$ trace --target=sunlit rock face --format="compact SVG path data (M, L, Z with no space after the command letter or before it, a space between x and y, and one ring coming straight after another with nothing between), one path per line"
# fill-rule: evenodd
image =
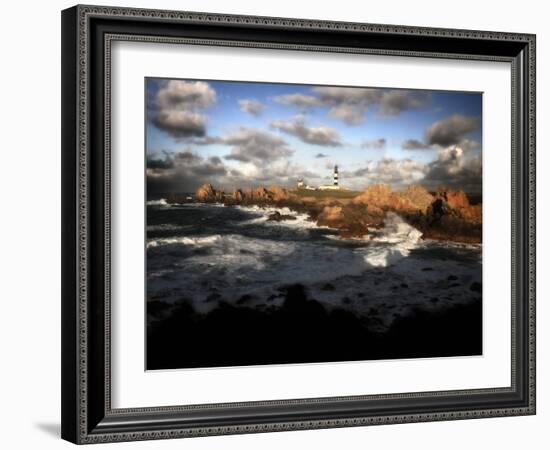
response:
M195 200L201 202L208 202L215 201L216 197L216 192L212 185L209 183L204 183L195 193Z

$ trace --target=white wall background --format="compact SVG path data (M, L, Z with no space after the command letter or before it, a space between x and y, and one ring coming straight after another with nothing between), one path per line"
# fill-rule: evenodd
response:
M1 305L0 316L0 424L0 445L4 448L69 448L70 444L59 439L60 368L60 10L73 5L71 1L54 0L47 2L10 2L2 7L0 110L1 150L0 196L3 206L0 222ZM546 230L550 224L548 203L542 200L550 185L545 169L550 167L548 128L544 126L550 119L550 90L544 81L550 78L549 57L550 35L544 3L536 0L483 2L472 0L444 4L439 0L387 0L383 2L360 2L352 0L298 2L294 0L279 0L275 2L206 0L112 0L105 3L113 5L291 17L537 33L538 81L538 214L538 416L524 417L249 435L216 437L185 440L116 444L118 448L178 448L200 449L225 448L241 450L263 448L378 448L439 449L490 448L509 449L521 447L544 448L550 440L547 430L550 419L550 391L548 387L550 355L548 350L550 309L545 301L550 291L544 277L550 269L544 252L550 250Z

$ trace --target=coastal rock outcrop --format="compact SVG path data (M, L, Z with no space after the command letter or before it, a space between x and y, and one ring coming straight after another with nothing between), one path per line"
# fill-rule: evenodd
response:
M407 200L412 207L416 210L418 210L425 214L427 210L432 203L434 198L424 187L416 185L406 187L403 191L401 191L398 193L402 198Z
M210 183L206 183L197 189L197 190L194 197L196 201L203 202L205 202L214 201L215 199L216 192L213 187Z
M291 215L283 214L277 211L276 211L268 215L267 221L274 221L278 222L290 220L297 220L296 216Z
M411 224L421 230L426 238L455 241L477 243L481 243L482 227L482 205L471 205L465 192L439 189L435 195L433 201L427 209L426 214L418 217L408 215L408 219Z
M353 203L366 205L373 212L380 213L380 211L411 212L418 211L422 213L426 212L429 205L433 202L434 198L426 189L420 186L410 186L402 191L392 191L389 185L381 184L370 186L353 199Z
M223 202L225 198L225 193L223 187L216 191L210 183L205 183L200 187L196 190L194 197L196 201L205 203L214 202Z
M442 189L439 189L437 193L436 198L440 199L446 203L450 209L456 212L458 216L469 222L476 224L481 224L482 220L482 204L471 205L467 195L462 191L454 191Z
M289 200L291 196L287 190L277 186L270 186L268 189L272 197L273 201L278 202Z
M409 186L401 190L393 191L390 186L383 184L372 185L357 195L350 192L350 196L327 193L304 196L293 191L276 186L236 189L227 195L222 188L217 190L210 183L205 183L195 193L195 201L204 203L217 202L229 205L248 205L286 207L298 212L308 214L311 220L319 225L337 229L341 237L361 237L369 234L369 230L383 227L388 212L393 212L421 232L424 238L477 243L481 242L482 220L482 204L470 204L470 198L465 192L442 189L430 194L423 186ZM295 216L274 212L267 217L267 221L295 220Z
M244 198L244 194L241 189L236 189L233 194L233 199L236 203L240 203L243 202Z
M363 205L347 204L341 205L325 206L316 219L318 225L325 226L332 228L338 229L341 237L360 237L368 234L370 226L377 226L383 222L383 214L379 216L370 212Z

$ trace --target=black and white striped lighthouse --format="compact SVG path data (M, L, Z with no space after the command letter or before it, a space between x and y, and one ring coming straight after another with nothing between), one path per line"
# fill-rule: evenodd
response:
M336 164L334 167L333 181L333 185L336 187L338 187L338 167Z

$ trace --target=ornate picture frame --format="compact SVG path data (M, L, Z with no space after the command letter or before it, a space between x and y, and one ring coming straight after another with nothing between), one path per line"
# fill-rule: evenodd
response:
M62 11L62 438L77 444L337 427L494 417L535 414L535 36L530 34L428 28L388 25L122 8L79 5ZM334 396L230 403L216 403L113 409L111 400L113 364L111 350L111 223L110 184L112 180L110 152L111 46L116 41L153 42L159 45L183 43L197 45L393 56L507 62L511 67L511 146L512 150L511 197L512 258L511 317L511 385L490 388L348 396L335 392Z

